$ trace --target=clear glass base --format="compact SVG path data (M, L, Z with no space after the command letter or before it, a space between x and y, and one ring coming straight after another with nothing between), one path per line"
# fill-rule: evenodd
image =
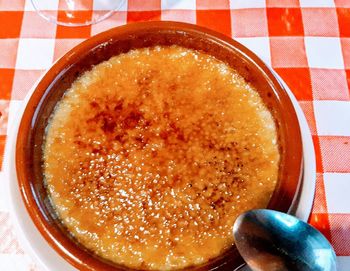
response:
M126 0L61 0L57 1L45 0L31 0L33 6L40 16L49 21L55 23L59 25L75 27L73 26L84 26L97 23L103 20L112 15L114 11L121 9ZM55 12L57 9L57 13Z

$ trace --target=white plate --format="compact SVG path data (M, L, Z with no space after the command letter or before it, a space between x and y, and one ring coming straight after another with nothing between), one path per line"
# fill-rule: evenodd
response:
M27 212L21 197L17 181L15 166L15 142L19 123L26 105L35 88L34 86L26 97L19 111L16 115L16 119L12 129L9 134L8 138L10 139L6 147L8 156L4 158L10 160L4 161L5 171L9 180L9 192L11 204L11 213L13 217L15 229L21 245L24 247L25 251L31 255L41 269L49 271L54 270L75 271L76 269L55 252L41 235L30 218ZM304 173L299 195L299 200L295 202L291 209L296 209L295 215L306 222L310 214L314 196L316 177L316 167L315 156L311 134L305 117L296 99L286 84L276 74L286 89L292 101L297 114L302 135L304 166Z
M286 90L294 106L298 118L301 131L303 150L303 176L301 186L299 189L299 195L296 195L296 199L299 196L299 200L295 201L290 209L295 209L294 215L304 221L307 221L310 215L312 207L315 192L316 180L316 164L314 148L312 138L307 121L304 114L295 97L292 92L287 85L281 78L277 73L272 70L272 71L279 80Z

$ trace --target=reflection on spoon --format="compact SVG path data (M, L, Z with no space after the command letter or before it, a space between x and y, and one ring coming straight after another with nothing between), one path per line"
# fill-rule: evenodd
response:
M272 210L261 209L249 211L240 215L235 222L233 230L236 245L241 255L252 270L257 271L336 271L336 255L331 245L328 241L318 230L306 223L290 215Z

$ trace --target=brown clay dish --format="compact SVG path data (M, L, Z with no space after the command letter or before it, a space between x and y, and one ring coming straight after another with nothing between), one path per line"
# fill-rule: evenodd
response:
M19 186L26 208L37 228L50 245L65 259L80 270L131 270L124 267L113 264L97 257L73 240L58 219L47 197L47 192L43 184L42 159L42 149L43 137L49 117L58 101L76 78L91 67L116 55L133 49L158 45L176 45L206 52L225 62L236 69L242 76L256 88L274 117L278 131L281 158L278 183L267 208L287 212L291 205L299 185L302 173L302 149L300 129L295 111L287 93L266 65L254 54L242 45L227 37L208 29L189 24L170 22L148 22L127 25L109 30L91 38L75 47L54 64L41 80L37 86L27 105L21 121L18 133L16 149L16 168ZM186 270L232 270L244 263L237 250L234 246L222 255L201 266L187 268Z

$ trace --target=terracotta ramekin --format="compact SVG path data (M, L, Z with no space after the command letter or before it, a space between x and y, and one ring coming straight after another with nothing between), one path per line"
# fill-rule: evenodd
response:
M76 46L55 63L38 84L26 107L20 123L16 145L16 172L22 197L28 212L40 233L55 250L65 259L80 270L131 270L126 267L115 265L96 256L74 240L57 218L51 205L43 182L42 161L42 149L43 137L48 119L56 104L75 79L93 66L114 56L132 49L160 45L178 45L206 52L227 63L239 72L246 80L256 87L262 98L274 117L277 126L281 157L278 182L268 207L280 211L287 212L290 207L297 192L302 173L302 150L301 135L297 117L289 96L270 70L256 55L237 42L223 35L207 29L190 24L171 22L147 22L128 25L112 29L97 35ZM184 270L232 270L244 263L234 245L229 251L203 265L189 268Z

